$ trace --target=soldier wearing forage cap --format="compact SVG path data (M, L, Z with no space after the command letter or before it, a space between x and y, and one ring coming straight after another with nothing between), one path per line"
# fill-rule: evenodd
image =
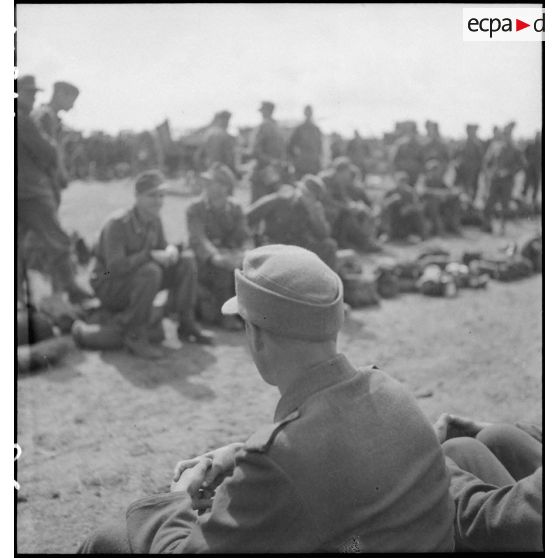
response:
M251 141L251 155L257 161L251 177L252 203L265 194L274 192L277 185L281 184L287 158L287 146L280 129L273 117L275 105L268 101L263 101L259 109L262 116L262 122L254 131Z
M229 111L223 110L216 114L212 125L206 133L204 137L203 143L197 155L198 160L201 166L207 170L215 163L220 163L227 166L236 176L240 176L237 168L235 139L228 131L229 122L232 115ZM230 195L233 194L231 189Z
M263 222L262 244L289 244L303 247L317 254L326 264L335 270L337 244L331 236L331 227L326 217L323 202L326 194L324 182L317 176L307 174L295 186L284 185L275 193L269 194L259 199L248 208L247 213L248 224L254 229Z
M52 95L50 101L36 108L32 113L32 117L41 131L56 149L58 158L58 163L53 182L55 189L55 193L58 199L58 204L60 201L60 191L68 186L69 179L64 156L64 143L63 124L59 114L62 111L67 112L72 109L79 94L79 89L73 84L63 81L59 81L54 83Z
M176 315L178 319L178 337L183 340L193 339L200 343L210 343L213 337L211 333L200 329L194 320L194 309L196 301L197 271L195 257L187 252L179 253L177 247L167 243L160 216L165 190L164 179L158 171L149 171L140 175L135 182L135 203L132 208L112 216L103 227L95 250L96 262L91 281L93 287L104 308L114 314L114 322L122 329L124 344L131 352L142 358L155 359L163 356L159 348L149 343L148 326L151 320L154 299L161 290L170 289L166 309L168 314Z
M234 270L241 265L243 255L248 243L248 232L243 207L228 194L234 189L235 178L230 169L221 163L214 163L209 170L201 175L204 185L203 193L187 208L186 217L189 241L197 259L200 285L205 291L199 295L205 303L205 317L223 325L226 329L240 329L242 325L235 316L223 317L220 312L221 305L234 294Z
M456 185L462 187L469 196L472 202L476 199L478 188L479 177L482 166L482 162L484 154L484 147L483 143L477 136L478 125L474 124L467 124L466 128L467 138L464 144L457 154L456 179Z
M397 140L394 147L393 166L395 171L403 171L407 172L411 186L415 186L422 171L424 162L422 147L418 139L418 132L416 122L412 121L408 121L399 123L399 130L402 135Z
M245 322L248 347L262 380L276 387L281 395L272 423L259 429L243 443L227 446L176 466L170 493L148 496L130 505L126 515L126 524L96 533L81 546L81 552L199 553L406 552L453 551L453 506L449 493L449 478L439 442L433 428L406 387L373 366L356 369L337 349L337 338L344 319L343 289L340 277L313 253L295 246L268 245L247 252L241 270L235 270L236 296L223 305L224 314L240 314Z
M297 178L301 178L306 174L317 174L321 168L321 159L323 150L322 143L322 133L320 129L313 120L313 108L308 104L304 109L305 121L295 128L289 140L288 147L289 154L293 161Z
M24 297L22 287L25 280L25 265L22 247L29 234L34 234L41 242L49 262L49 271L54 282L69 295L71 302L80 302L92 296L76 282L70 254L71 244L69 236L62 228L57 214L58 200L53 182L53 177L56 171L58 162L56 149L40 132L30 115L35 99L36 92L42 89L36 87L34 76L26 75L17 79L17 154L18 160L17 173L18 223L18 298Z
M489 190L484 212L484 230L491 232L495 206L499 202L501 206L501 233L504 234L509 203L511 199L515 176L524 166L524 160L522 154L513 141L512 134L516 122L511 121L504 127L500 138L495 138L488 148L484 158L484 163L489 179Z

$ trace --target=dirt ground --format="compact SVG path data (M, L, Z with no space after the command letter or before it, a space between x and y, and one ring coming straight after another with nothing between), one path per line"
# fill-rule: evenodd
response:
M250 359L242 334L216 330L217 342L213 348L188 344L177 350L166 348L167 356L157 363L145 362L120 352L74 352L58 367L18 379L18 441L23 451L18 463L17 548L20 553L71 553L99 523L123 518L127 505L141 496L167 489L175 462L232 441L242 441L263 423L271 421L278 394L261 380ZM437 299L409 293L383 302L380 306L352 311L340 336L340 348L356 366L374 363L413 390L427 416L434 421L443 410L493 421L542 421L542 277L538 275L513 283L491 282L486 290L462 290L456 299ZM66 229L79 231L91 242L109 212L132 202L129 184L121 184L74 183L65 194L61 217ZM442 245L457 255L464 249L495 249L538 229L538 220L511 224L506 237L490 236L468 228L461 239L435 239L428 244ZM185 198L173 197L166 201L164 220L170 242L183 239ZM388 246L393 253L411 255L423 246ZM176 334L170 321L165 325L170 339Z

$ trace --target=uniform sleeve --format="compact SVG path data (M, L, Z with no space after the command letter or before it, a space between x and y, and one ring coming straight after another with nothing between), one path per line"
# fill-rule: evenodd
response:
M308 216L308 223L317 239L322 240L330 236L331 232L331 227L326 217L324 208L322 204L318 202L311 205L307 205L306 209Z
M249 226L252 227L262 220L278 206L281 201L279 197L275 192L262 197L248 207L246 214L247 221Z
M28 150L30 154L41 167L48 170L57 166L57 154L56 150L41 134L37 127L29 116L18 116L18 141Z
M183 501L172 494L167 495L167 502L159 500L155 506L148 501L144 503L140 502L129 509L127 519L129 537L133 548L152 553L275 553L302 552L314 550L319 546L316 530L307 511L297 495L292 484L282 469L265 455L246 451L239 453L233 475L217 489L212 510L194 520L191 505L185 492ZM145 513L145 505L149 506L149 513Z
M541 551L543 546L542 539L542 468L538 468L533 474L511 485L499 487L485 483L473 475L459 468L450 458L445 458L451 475L450 491L456 506L455 528L457 540L467 548L479 551Z
M206 235L205 226L204 211L196 204L192 204L187 210L186 219L190 245L196 256L200 260L205 262L215 255L219 254L219 250Z
M115 276L119 276L127 274L133 271L143 264L151 260L150 253L148 246L142 251L131 255L127 255L126 250L126 238L124 229L122 223L118 221L112 221L107 227L103 244L105 251L104 257L106 264L107 271Z

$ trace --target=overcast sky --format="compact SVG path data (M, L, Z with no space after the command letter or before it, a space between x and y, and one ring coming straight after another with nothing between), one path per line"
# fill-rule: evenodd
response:
M32 73L46 90L37 101L47 101L54 80L71 80L82 90L74 110L64 116L68 125L87 131L98 129L109 131L150 129L168 116L174 129L203 127L217 110L228 109L233 113L232 127L258 123L257 109L262 99L275 101L277 119L299 119L304 105L311 102L322 130L349 133L356 127L364 134L379 135L393 128L395 120L416 119L421 127L427 118L439 121L443 135L462 135L465 122L479 122L481 136L489 134L493 125L516 119L518 136L533 134L541 125L541 44L528 42L462 42L462 7L454 4L411 4L389 5L341 4L286 5L270 4L163 4L93 5L17 5L17 55L20 74Z

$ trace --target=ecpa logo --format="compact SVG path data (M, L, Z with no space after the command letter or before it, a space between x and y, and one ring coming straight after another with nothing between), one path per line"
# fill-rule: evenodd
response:
M540 8L463 8L463 40L468 41L544 41L544 10Z

